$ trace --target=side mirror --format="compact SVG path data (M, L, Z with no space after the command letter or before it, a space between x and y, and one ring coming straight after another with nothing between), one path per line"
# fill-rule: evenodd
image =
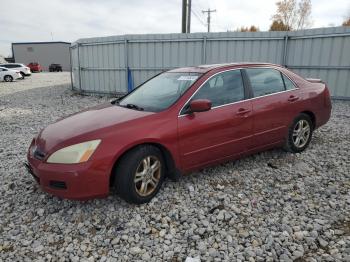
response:
M207 111L211 109L212 105L211 101L207 99L198 99L191 101L189 105L190 112L202 112Z

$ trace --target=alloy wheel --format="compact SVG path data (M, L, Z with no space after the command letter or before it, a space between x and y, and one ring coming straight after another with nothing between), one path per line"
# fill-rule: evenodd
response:
M5 76L4 80L6 81L4 82L11 82L12 81L12 77L10 76Z
M160 181L161 175L161 163L159 159L155 156L146 156L140 163L137 169L136 170L134 178L134 182L136 191L140 196L148 196L153 193L156 189Z
M293 131L293 135L292 136L294 145L298 148L300 148L304 147L307 143L310 136L310 132L311 130L309 122L303 119L300 119L296 124Z

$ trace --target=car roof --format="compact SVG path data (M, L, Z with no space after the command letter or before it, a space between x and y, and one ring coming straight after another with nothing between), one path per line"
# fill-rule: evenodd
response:
M239 62L235 63L231 63L213 64L201 65L189 67L176 68L168 71L169 72L185 72L202 73L206 73L214 69L217 69L229 67L238 67L245 66L243 67L250 66L259 66L278 67L282 67L279 65L270 63L252 62Z
M18 65L22 66L25 64L19 63L2 63L4 64L0 64L0 66L11 65Z

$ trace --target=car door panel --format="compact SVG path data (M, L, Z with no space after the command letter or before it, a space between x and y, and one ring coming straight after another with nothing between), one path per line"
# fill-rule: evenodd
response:
M251 143L253 126L252 117L252 102L244 99L246 93L243 84L243 80L239 70L235 70L235 73L227 74L223 73L223 79L210 79L202 88L199 93L199 97L193 97L198 98L213 99L214 107L209 111L184 115L178 118L178 130L180 151L182 164L184 169L193 169L228 158L233 158L248 149ZM207 83L218 85L223 86L213 90ZM235 97L231 95L240 93L239 97Z
M251 132L252 128L251 112L252 108L251 101L245 101L238 103L213 109L206 112L196 113L180 117L178 123L180 147L183 166L190 169L228 157L234 157L247 150L252 138ZM238 110L243 108L248 112L243 114Z
M286 136L291 116L295 116L295 110L298 110L293 105L298 102L299 98L297 94L296 90L286 90L285 84L281 72L272 68L250 68L246 70L254 97L252 100L253 114L253 130L254 134L252 146L252 149L264 148L265 146L282 143Z
M253 143L254 147L260 147L266 145L277 143L283 140L288 128L288 124L286 120L288 117L288 94L284 92L283 93L275 94L269 96L257 98L253 100L253 108L254 136Z

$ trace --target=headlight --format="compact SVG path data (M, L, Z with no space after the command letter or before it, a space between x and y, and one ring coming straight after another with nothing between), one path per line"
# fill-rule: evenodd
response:
M47 162L50 163L56 163L69 164L80 163L88 161L91 156L100 143L102 141L100 140L91 140L93 141L89 141L77 144L63 148L55 152L48 158Z

